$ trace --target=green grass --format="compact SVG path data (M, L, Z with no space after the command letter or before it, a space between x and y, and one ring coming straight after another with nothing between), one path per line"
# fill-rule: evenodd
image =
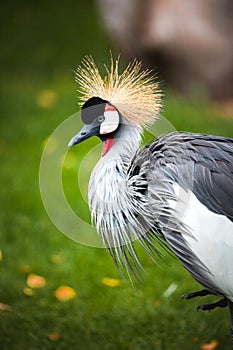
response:
M148 350L153 349L200 349L202 344L217 338L220 350L228 349L230 341L228 310L216 310L210 314L194 311L198 301L180 301L180 296L186 292L198 290L199 286L173 257L167 255L166 262L156 266L144 253L140 252L146 272L142 282L135 282L134 287L125 282L114 288L102 284L103 277L120 278L106 250L81 245L69 239L56 229L49 219L41 201L39 186L39 167L44 141L63 120L76 111L76 90L72 70L86 51L92 54L101 62L108 56L109 44L98 24L92 1L87 1L81 5L76 1L69 1L61 5L53 0L32 6L29 1L12 2L2 7L1 16L2 35L1 54L1 103L0 152L1 158L0 244L3 258L0 264L0 302L11 306L10 310L0 310L0 343L3 350L42 349L106 349ZM183 99L170 92L166 97L164 115L177 129L232 136L232 120L222 116L214 106L197 96L191 100ZM71 202L84 218L89 218L88 207L77 195L76 182L76 167L84 153L98 141L89 141L72 151L77 160L72 167L64 171L64 187ZM24 294L28 273L34 273L44 276L47 282L44 288L36 290L32 297ZM65 302L56 299L54 292L61 285L69 285L78 293L75 299ZM53 91L53 99L47 107L40 106L41 93L46 90ZM173 282L178 287L170 297L162 295ZM48 339L50 333L57 333L61 336L56 340ZM84 223L77 227L77 233L87 229ZM58 261L54 260L54 255L59 256ZM77 120L77 131L81 124ZM214 299L206 298L207 302Z

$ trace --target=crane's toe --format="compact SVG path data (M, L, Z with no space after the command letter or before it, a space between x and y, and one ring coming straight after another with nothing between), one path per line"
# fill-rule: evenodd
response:
M228 302L226 298L224 298L214 303L210 304L201 305L197 306L197 311L201 310L206 311L210 311L218 307L224 308L225 307L228 305Z
M189 294L185 294L181 296L181 300L183 299L187 299L187 300L197 297L204 296L212 294L215 294L206 289L204 289L199 291L188 293Z

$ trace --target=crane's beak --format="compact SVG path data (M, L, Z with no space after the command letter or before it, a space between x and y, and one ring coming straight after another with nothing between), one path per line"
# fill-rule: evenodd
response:
M80 132L75 135L69 142L68 145L70 147L80 143L89 138L93 136L98 136L99 134L99 126L95 126L92 124L86 124L80 131Z

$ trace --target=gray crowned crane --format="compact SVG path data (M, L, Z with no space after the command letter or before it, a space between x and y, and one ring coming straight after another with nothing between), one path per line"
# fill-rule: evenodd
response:
M161 91L148 70L141 70L141 62L135 60L129 63L123 72L119 73L119 56L115 62L111 56L110 69L105 65L105 75L102 77L91 56L86 56L76 71L76 79L80 87L81 118L84 125L81 131L71 139L68 145L73 146L93 136L99 137L103 145L102 154L91 175L89 185L88 198L92 219L118 268L129 274L137 274L141 266L133 241L137 240L151 257L162 252L157 246L169 247L188 271L204 288L200 291L183 295L186 299L209 294L219 295L222 299L212 304L198 306L205 311L220 307L229 306L233 333L233 139L224 137L201 134L174 132L161 137L139 150L143 128L148 127L157 119L161 108Z

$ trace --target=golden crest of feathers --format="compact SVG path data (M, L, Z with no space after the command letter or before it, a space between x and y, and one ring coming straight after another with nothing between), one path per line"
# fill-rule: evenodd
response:
M108 101L117 108L127 121L133 124L138 124L142 126L149 126L157 119L162 106L162 94L157 83L150 75L151 71L149 69L141 71L142 63L136 59L130 62L121 74L119 72L119 64L120 56L114 61L111 54L110 65L110 69L104 64L105 72L104 78L102 77L98 69L92 56L85 56L80 65L76 70L75 80L80 86L79 92L80 96L80 106L90 98L93 97L99 97Z

